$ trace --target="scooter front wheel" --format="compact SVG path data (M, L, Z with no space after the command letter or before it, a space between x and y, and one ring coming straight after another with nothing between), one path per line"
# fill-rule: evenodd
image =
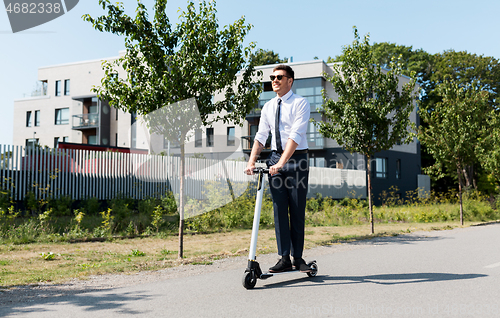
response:
M242 282L243 286L247 289L252 289L255 287L257 280L257 279L254 273L252 272L245 272L244 276L243 274Z
M312 271L307 273L308 276L310 277L314 277L316 276L318 271L318 267L316 263L312 263L310 266L310 267Z

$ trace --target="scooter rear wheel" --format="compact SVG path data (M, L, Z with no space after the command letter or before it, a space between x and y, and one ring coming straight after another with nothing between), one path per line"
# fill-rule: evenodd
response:
M243 286L247 289L252 289L255 287L257 280L254 273L250 272L245 272L244 276L243 274L242 282Z

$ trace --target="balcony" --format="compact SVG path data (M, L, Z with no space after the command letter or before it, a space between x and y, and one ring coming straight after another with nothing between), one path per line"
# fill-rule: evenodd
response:
M86 113L88 114L83 114L73 115L73 117L72 128L78 130L94 128L98 128L99 126L100 117L98 113Z
M34 89L31 93L27 94L23 94L23 98L32 98L43 97L47 97L47 90L48 86L47 81L37 81Z

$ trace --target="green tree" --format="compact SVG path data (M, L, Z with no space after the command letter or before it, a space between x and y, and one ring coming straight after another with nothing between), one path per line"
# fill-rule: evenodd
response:
M496 184L500 183L500 114L496 112L492 112L491 115L492 115L488 120L485 137L481 142L478 151L478 158L484 171L494 177L494 181Z
M399 44L384 42L379 43L374 43L372 47L373 55L376 64L388 68L392 59L398 59L401 64L402 70L402 74L409 76L414 72L417 78L417 83L421 83L426 80L432 59L432 55L431 55L422 49L415 49L411 46L397 45Z
M253 61L253 64L257 66L275 64L285 63L289 60L286 57L282 59L280 59L279 54L271 50L258 49L255 53L252 53L251 57Z
M445 81L437 86L436 92L441 99L436 105L435 110L431 112L420 109L420 117L429 124L421 127L418 135L419 139L426 147L435 160L435 164L424 170L438 179L448 174L454 173L458 177L460 208L460 221L463 225L463 215L462 192L464 186L470 187L472 183L472 166L478 161L477 154L489 133L488 124L494 113L489 105L488 99L490 94L479 83L474 82L465 87L461 84L450 81Z
M438 85L446 81L451 81L460 87L467 88L474 82L481 86L483 90L490 92L489 98L489 102L492 107L498 108L499 101L497 97L500 90L500 64L498 60L492 57L483 56L461 51L448 50L442 53L434 54L432 57L431 64L426 77L428 80L421 83L423 92L421 107L429 111L435 110L435 105L441 101L442 97L437 91Z
M256 83L254 65L250 58L251 51L256 46L252 43L247 47L243 46L244 38L253 26L245 23L244 16L220 30L214 1L200 1L198 11L192 1L188 2L186 11L181 12L179 22L174 28L170 23L166 13L167 0L156 0L154 4L154 16L150 20L146 6L138 0L135 19L126 15L122 3L111 4L110 0L99 0L99 3L108 14L95 18L84 14L83 19L91 23L96 30L125 36L126 54L114 61L106 62L102 65L105 73L100 86L93 89L101 99L108 100L112 106L140 115L144 115L184 100L195 99L203 124L207 125L216 120L240 123L257 103L261 89L260 83ZM180 171L181 179L179 239L179 257L183 257L184 197L184 142L188 134L180 130L178 137L181 147L181 164ZM127 75L124 79L117 76L119 69L123 69ZM222 93L224 97L215 103L213 96L218 93Z
M332 76L325 74L326 79L333 84L334 89L338 96L338 100L334 101L324 94L325 103L322 110L327 121L316 122L320 132L325 137L334 139L347 150L352 153L359 153L366 156L367 162L368 191L371 231L374 234L374 226L371 187L371 161L375 153L389 149L398 142L409 143L413 140L414 134L408 129L415 126L410 119L410 115L414 108L416 78L414 76L398 90L401 75L403 71L401 65L393 59L389 64L390 70L386 71L382 70L380 65L375 65L368 34L361 43L357 28L353 28L355 39L351 45L344 47L339 64L335 65Z
M498 95L500 91L500 65L498 60L492 57L478 55L463 51L448 50L432 56L430 67L424 81L421 82L422 92L421 100L419 108L424 111L430 113L438 109L441 104L443 97L438 91L438 86L447 81L451 81L456 85L463 89L469 89L472 82L481 87L481 90L489 92L488 101L491 109L499 109L499 102ZM481 164L477 161L469 167L472 185L476 188L476 169ZM423 160L423 167L431 167L435 164L434 160ZM446 172L447 167L443 167L445 176L456 176L455 169ZM422 153L431 153L427 149L427 145L423 144ZM426 118L422 118L422 127L428 126ZM448 178L442 178L439 180L444 180Z
M414 72L417 77L417 81L419 84L426 80L427 75L428 76L432 59L432 55L431 55L422 49L414 49L410 46L399 45L395 43L383 42L372 44L372 51L374 63L388 69L392 59L397 59L401 65L402 69L402 74L409 76ZM328 58L328 63L339 62L343 56L339 55L333 58L331 57Z

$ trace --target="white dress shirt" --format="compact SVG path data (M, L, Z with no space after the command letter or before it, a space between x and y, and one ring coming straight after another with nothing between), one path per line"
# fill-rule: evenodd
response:
M279 126L283 151L285 150L287 141L292 138L298 145L296 150L303 150L308 148L307 136L306 136L310 115L310 105L307 99L295 94L291 90L280 98L282 99L281 105ZM258 131L254 139L258 141L263 145L265 145L270 131L273 135L271 147L273 151L277 149L274 133L275 131L275 121L276 109L278 105L278 95L276 97L267 102L262 109Z

